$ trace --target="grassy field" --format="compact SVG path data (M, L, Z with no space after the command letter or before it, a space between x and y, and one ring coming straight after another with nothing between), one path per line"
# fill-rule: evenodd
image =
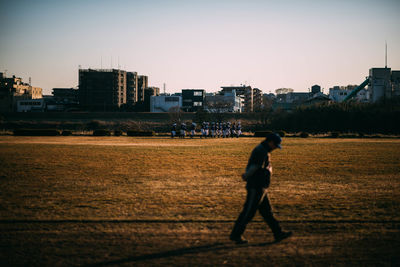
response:
M272 244L273 236L257 214L244 235L251 241L248 245L237 246L229 242L227 237L242 207L246 192L240 177L252 148L262 140L257 138L191 140L187 139L111 137L24 137L2 136L0 140L0 263L8 265L66 266L79 265L114 266L217 265L237 266L250 265L379 265L388 266L400 264L400 139L360 139L284 138L282 150L272 152L274 174L269 193L274 212L284 228L294 232L294 237L279 244Z

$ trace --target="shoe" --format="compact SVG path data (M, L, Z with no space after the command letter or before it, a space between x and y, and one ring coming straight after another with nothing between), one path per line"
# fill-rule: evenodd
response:
M232 236L231 234L230 239L230 240L235 242L237 244L247 244L248 242L248 240L247 240L241 236Z
M287 232L283 232L285 231L282 232L275 236L275 242L279 242L285 239L290 237L291 235L292 237L292 233L291 231Z

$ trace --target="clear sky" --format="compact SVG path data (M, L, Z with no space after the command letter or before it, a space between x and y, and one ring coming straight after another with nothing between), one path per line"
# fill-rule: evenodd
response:
M385 67L385 40L388 47L388 67L400 71L400 0L337 0L333 1L317 0L249 0L245 1L227 0L63 0L0 0L0 72L7 70L7 76L15 75L27 81L31 77L33 86L43 87L45 94L51 94L51 89L57 87L74 87L78 85L78 68L118 68L118 62L121 69L149 76L149 85L163 88L163 82L167 87L167 92L177 92L184 88L203 88L210 92L218 91L223 86L246 84L259 88L266 93L282 87L292 88L296 91L306 91L314 84L322 85L326 94L333 85L362 84L371 67Z

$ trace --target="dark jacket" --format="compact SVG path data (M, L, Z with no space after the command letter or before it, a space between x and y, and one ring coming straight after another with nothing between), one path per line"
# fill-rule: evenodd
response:
M252 165L258 166L258 168L253 175L248 178L246 188L255 188L259 189L264 188L268 188L270 183L270 178L271 174L267 168L270 164L269 159L269 154L270 150L268 145L266 141L263 141L257 146L253 149L246 168L246 173Z

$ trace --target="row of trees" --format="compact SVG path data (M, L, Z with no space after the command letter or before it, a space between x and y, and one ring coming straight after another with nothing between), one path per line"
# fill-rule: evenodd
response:
M244 117L245 114L238 114L238 119L246 123L246 131L269 130L283 130L289 132L302 132L304 131L312 133L340 132L345 133L360 133L371 134L375 133L390 134L400 134L400 96L394 98L376 103L357 103L353 102L339 103L327 103L310 106L303 106L298 108L293 111L273 110L270 104L260 112L255 112ZM211 121L223 121L227 119L229 113L219 112L209 113L203 110L196 112L193 118L194 122ZM176 122L181 121L182 111L176 109L169 112L171 122ZM254 120L249 121L251 116Z
M313 106L305 107L301 107L291 112L277 111L268 110L259 115L264 128L269 129L280 129L291 132L307 131L313 133L319 133L335 131L342 132L378 133L389 134L400 134L400 97L392 99L373 104L357 103L329 103Z

